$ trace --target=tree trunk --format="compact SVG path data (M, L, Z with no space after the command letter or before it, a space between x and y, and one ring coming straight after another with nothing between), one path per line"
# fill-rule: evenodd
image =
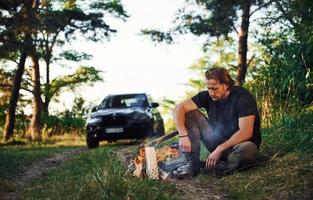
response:
M53 48L56 43L59 32L52 36L52 39L49 43L49 34L46 35L46 38L44 46L45 56L44 54L44 59L46 63L46 81L44 90L44 94L45 100L43 103L43 110L44 116L49 116L49 104L51 100L52 95L50 89L51 91L50 78L50 65L52 56L52 52ZM49 44L50 42L50 46Z
M6 116L6 120L4 130L4 135L3 140L7 141L13 138L13 133L15 122L15 117L16 108L19 97L19 91L21 87L22 76L24 71L26 58L27 58L28 50L26 47L21 53L21 54L17 69L15 73L13 84L11 91L11 94L7 111ZM29 40L31 36L26 36L26 44Z
M44 116L49 116L49 105L51 97L50 92L50 62L48 59L46 62L46 81L44 91L45 102L44 100L43 105L43 110Z
M33 63L32 68L32 74L33 94L34 95L33 102L33 107L31 123L29 128L28 129L27 134L27 138L29 138L34 141L37 140L41 140L41 123L42 103L41 95L40 80L40 72L38 56L35 50L32 50L30 54Z
M248 46L247 48L248 42L248 31L249 27L250 9L251 5L250 0L243 0L242 11L241 24L239 34L239 39L238 56L238 60L237 58L238 63L237 70L237 74L236 85L237 85L241 86L245 81L245 79L247 71L247 52Z

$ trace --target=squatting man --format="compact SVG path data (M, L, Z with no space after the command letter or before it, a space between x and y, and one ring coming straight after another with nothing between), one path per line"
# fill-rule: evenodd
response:
M177 129L179 133L179 142L180 150L188 154L191 162L191 175L197 175L204 164L201 164L199 156L200 152L200 140L210 152L205 162L205 167L210 170L218 170L218 172L223 174L231 172L237 168L253 162L258 158L261 141L260 124L260 118L255 99L246 89L234 85L234 81L230 76L227 70L220 67L208 69L205 73L205 82L207 87L207 91L201 91L190 99L188 99L176 105L173 111L173 118ZM207 113L207 117L197 109L204 108Z

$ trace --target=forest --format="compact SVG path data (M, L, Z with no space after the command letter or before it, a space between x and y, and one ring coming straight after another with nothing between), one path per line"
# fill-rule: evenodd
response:
M143 27L139 31L141 36L148 39L157 45L161 44L170 45L185 35L192 35L205 41L202 46L203 57L189 67L192 77L186 77L186 93L184 98L188 98L205 89L203 74L210 67L223 67L229 70L237 85L248 89L255 97L260 111L263 143L261 147L262 159L259 167L255 171L235 174L215 181L227 187L228 199L311 199L313 182L313 66L313 0L184 0L184 7L178 9L170 29L164 31L158 27L151 28ZM0 185L5 184L4 189L0 189L0 195L10 187L7 181L13 172L6 171L12 163L9 158L24 152L25 144L29 148L48 144L54 138L77 137L84 141L86 118L92 106L82 96L76 97L72 108L58 113L51 112L49 105L57 102L64 91L70 92L82 86L92 86L98 82L105 81L100 70L94 66L80 66L81 61L94 59L91 55L62 47L81 36L89 42L109 41L119 31L111 27L108 16L126 23L130 16L123 6L123 0L93 0L86 2L79 0L0 0L0 152L0 162L5 161L1 165ZM151 183L151 187L158 188L156 193L140 192L146 187L143 183L121 178L121 173L106 182L103 177L94 175L87 176L83 181L94 181L80 197L68 196L61 188L66 186L47 179L43 187L47 190L46 194L41 193L33 186L23 194L30 199L46 198L49 192L49 184L58 184L66 198L83 199L91 191L100 199L137 199L149 198L154 199L181 199L172 195L176 189ZM52 71L57 71L69 62L77 66L74 73L51 78ZM178 102L164 97L160 103L162 114L168 115ZM176 130L172 118L165 122L166 133ZM79 189L73 186L69 190L72 195ZM109 192L105 194L94 192L99 189ZM25 108L31 108L31 114L25 113ZM103 166L108 161L101 159ZM118 189L118 183L125 186ZM140 189L133 185L142 185ZM20 151L14 148L21 146ZM106 152L104 157L110 157ZM16 171L21 169L16 165ZM95 168L101 167L98 163Z

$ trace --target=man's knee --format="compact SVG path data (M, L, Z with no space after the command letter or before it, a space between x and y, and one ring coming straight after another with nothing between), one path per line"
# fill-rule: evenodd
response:
M239 155L241 161L244 162L253 162L257 160L259 155L259 151L257 147L254 142L249 141L245 141L247 142L243 142L234 146L233 151L233 153Z
M192 111L191 111L185 114L185 122L187 123L198 124L202 122L203 122L207 123L207 119L203 113L202 113L198 110L194 110Z

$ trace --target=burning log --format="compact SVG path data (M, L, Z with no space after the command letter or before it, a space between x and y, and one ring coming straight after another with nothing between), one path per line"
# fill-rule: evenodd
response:
M139 155L132 161L135 168L134 173L133 171L133 176L140 177L141 177L144 165L145 159L145 152L143 148L139 149Z
M154 147L145 147L145 151L146 167L146 173L148 177L148 178L153 179L159 179L159 174L157 162L156 156L156 152Z

